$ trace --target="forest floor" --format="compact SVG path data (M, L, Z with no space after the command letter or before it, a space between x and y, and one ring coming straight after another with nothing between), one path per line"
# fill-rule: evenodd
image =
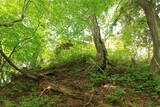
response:
M20 75L13 77L12 82L6 85L0 89L0 107L160 107L160 102L158 92L154 92L152 88L153 86L148 85L144 86L138 85L140 84L144 85L144 81L145 82L151 81L148 78L140 80L139 75L142 77L147 74L133 74L125 69L118 70L112 70L112 72L106 74L106 75L95 72L91 70L90 64L87 64L82 61L77 61L75 62L71 62L67 64L61 65L46 69L42 70L38 73L44 76L38 82L22 76ZM150 77L149 73L146 77ZM131 77L137 78L136 80Z

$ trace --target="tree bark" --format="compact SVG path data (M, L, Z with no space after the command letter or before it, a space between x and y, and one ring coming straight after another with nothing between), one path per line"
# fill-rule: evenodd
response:
M147 48L148 53L147 51L148 55L148 62L150 62L151 56L151 47L149 45Z
M98 25L97 18L95 14L94 13L91 17L92 29L92 33L94 42L97 52L96 61L99 67L103 70L106 68L107 60L107 51L105 47L105 45L101 38L100 29L100 27Z
M150 65L150 71L156 72L159 73L160 71L160 26L159 22L160 20L158 16L157 18L157 12L156 14L155 6L151 1L143 0L137 0L138 4L142 7L145 13L147 20L147 22L151 32L153 43L153 55Z

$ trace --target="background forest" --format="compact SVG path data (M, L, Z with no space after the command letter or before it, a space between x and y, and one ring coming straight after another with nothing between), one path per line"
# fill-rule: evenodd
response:
M0 0L0 107L160 107L160 0Z

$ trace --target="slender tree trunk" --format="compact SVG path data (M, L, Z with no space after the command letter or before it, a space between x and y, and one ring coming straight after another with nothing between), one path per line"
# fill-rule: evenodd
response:
M93 14L91 18L92 26L92 33L94 42L97 52L96 62L101 69L104 70L106 68L107 60L107 51L105 47L105 45L101 38L100 29L100 27L98 25L97 18L95 14Z
M160 26L159 22L160 20L158 16L157 15L154 4L152 2L145 0L137 0L138 4L142 7L145 13L147 20L147 22L151 32L153 43L153 55L150 65L150 71L159 72L160 70Z

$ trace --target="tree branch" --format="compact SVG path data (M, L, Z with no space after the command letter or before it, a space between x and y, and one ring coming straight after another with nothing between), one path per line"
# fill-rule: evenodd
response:
M31 0L27 0L29 1L25 0L24 5L22 9L21 17L18 19L16 19L8 23L0 23L0 28L1 26L6 27L10 27L14 25L15 23L20 22L23 20L24 20L25 15L30 3L31 3Z
M7 57L10 59L12 57L13 53L17 51L17 47L18 47L20 43L22 43L29 39L31 39L31 37L29 38L25 38L17 43L14 47L9 56ZM6 61L5 61L1 64L0 69L2 69L6 63Z
M25 71L23 71L16 66L6 55L0 47L0 53L5 60L11 65L14 69L23 74L27 77L37 80L38 78L38 76L36 75L31 74Z
M14 64L6 55L0 47L0 53L5 60L14 68L18 71L22 73L24 73L15 65Z

